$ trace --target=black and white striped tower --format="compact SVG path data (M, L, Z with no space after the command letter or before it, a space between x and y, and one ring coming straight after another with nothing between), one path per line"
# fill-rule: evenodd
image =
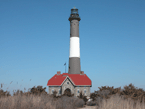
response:
M81 20L78 13L78 9L75 8L75 6L72 10L71 8L71 13L69 19L68 19L70 22L70 47L69 62L69 69L68 73L71 74L80 74L81 69L80 66L80 48L79 33L79 21Z

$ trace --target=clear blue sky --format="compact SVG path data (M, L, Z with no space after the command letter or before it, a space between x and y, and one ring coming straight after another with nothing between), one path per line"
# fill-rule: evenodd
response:
M81 70L85 72L92 81L92 85L91 92L92 92L102 86L115 86L113 88L122 87L131 83L136 87L145 89L145 0L72 0L22 0L0 0L0 82L4 85L3 89L10 91L18 89L31 88L34 86L42 85L43 87L47 87L47 81L58 71L65 72L64 62L67 62L67 66L68 68L69 54L70 25L68 19L70 15L70 10L75 6L79 9L79 13L81 18L80 25L80 48L81 52L80 56L81 60Z

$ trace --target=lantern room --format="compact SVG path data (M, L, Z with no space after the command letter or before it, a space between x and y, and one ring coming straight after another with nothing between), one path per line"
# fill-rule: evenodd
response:
M76 7L75 9L75 5L73 9L71 9L71 13L69 19L68 18L69 21L73 20L77 20L80 21L81 20L78 13L78 9Z

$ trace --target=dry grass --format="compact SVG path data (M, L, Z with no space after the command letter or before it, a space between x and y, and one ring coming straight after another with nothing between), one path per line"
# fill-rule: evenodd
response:
M124 97L120 97L119 95L113 95L108 99L103 99L101 105L100 103L99 107L96 108L99 109L145 109L145 104L142 104L145 102L140 103L140 101L135 101L131 99L124 99Z
M78 98L74 97L68 97L64 96L60 98L56 98L58 99L51 97L53 96L45 95L39 95L41 96L31 95L28 96L24 95L15 95L17 96L1 97L0 100L0 109L76 109L77 107L81 107L80 103L81 104L83 103L84 106L84 101Z
M56 104L55 103L52 97L48 97L38 96L30 95L29 97L22 95L24 96L19 95L18 96L14 96L4 97L0 98L0 109L42 109L40 108L45 109L55 109L54 105L52 104Z
M43 94L39 96L30 94L32 95L27 96L25 95L21 95L1 97L0 100L0 109L76 109L84 105L84 101L83 100L76 97L71 97L63 96L60 98L54 98L51 96L47 95L43 95ZM116 94L117 95L113 95L108 99L104 99L100 102L99 106L96 106L96 109L145 109L145 104L143 104L144 102L144 100L141 104L140 101L135 101L131 99L126 99L122 96L121 98L120 96ZM82 108L85 109L95 109L93 105L93 107L89 106L91 107Z

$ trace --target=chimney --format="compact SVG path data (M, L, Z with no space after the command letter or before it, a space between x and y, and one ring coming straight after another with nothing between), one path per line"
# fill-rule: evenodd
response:
M62 73L59 71L57 71L57 75L60 75Z
M84 75L84 71L81 71L80 74L83 75Z

